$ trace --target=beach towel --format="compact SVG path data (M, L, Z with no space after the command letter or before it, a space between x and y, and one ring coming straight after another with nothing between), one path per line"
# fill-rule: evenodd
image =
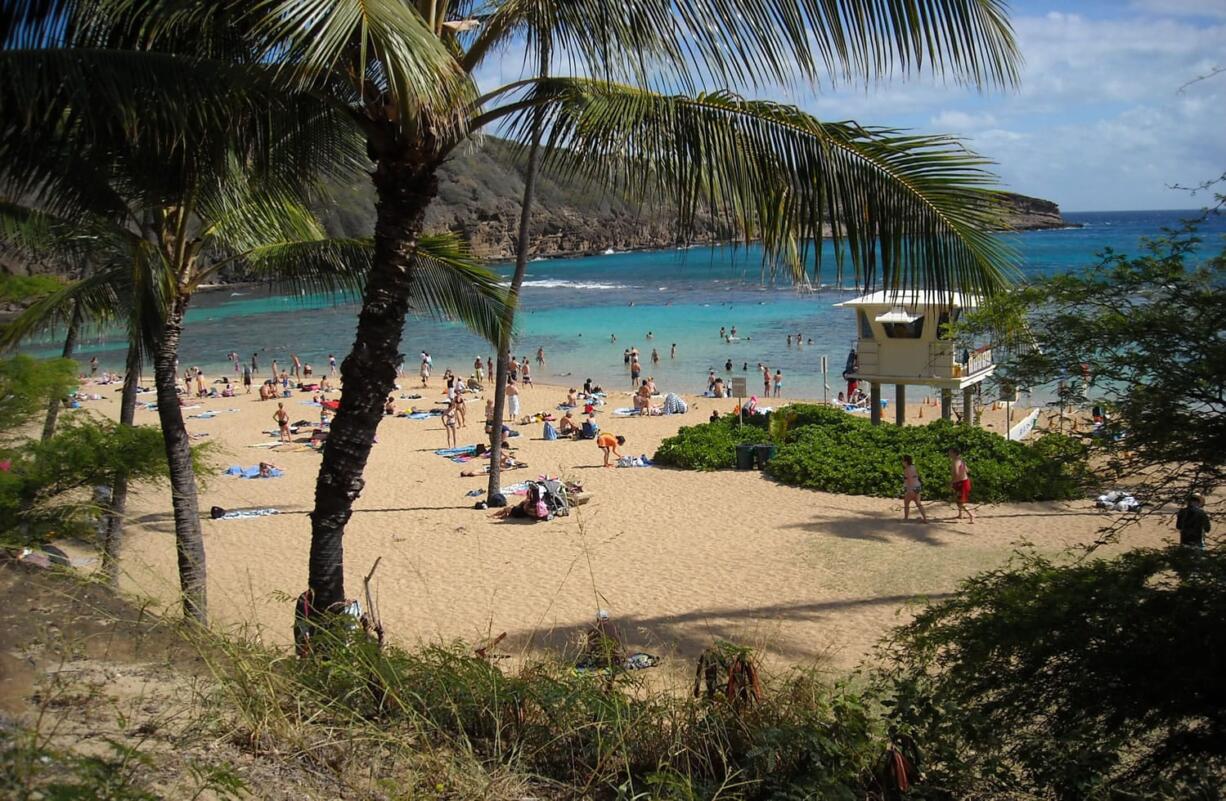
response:
M613 415L621 417L636 416L640 415L640 410L629 407L621 407L613 410Z
M688 412L688 406L684 400L674 393L668 393L665 398L663 405L663 413L667 415L674 414L682 414Z
M226 475L235 476L245 478L260 478L259 466L257 465L248 468L244 468L240 466L229 466L225 472ZM275 478L283 475L283 471L278 468L271 469L269 477Z
M552 441L558 439L558 432L551 422L545 422L543 425L543 439Z
M414 412L404 416L411 420L423 420L428 419L433 415L428 412Z
M645 454L637 457L623 456L618 460L617 467L653 467L652 462Z
M440 449L435 450L435 454L446 457L461 456L471 456L475 454L477 449L477 445L469 445L460 447Z
M278 509L272 508L262 508L260 509L238 510L226 512L216 519L228 520L243 519L248 519L280 514Z
M518 483L502 487L502 493L505 494L526 495L529 487L529 482L521 482Z

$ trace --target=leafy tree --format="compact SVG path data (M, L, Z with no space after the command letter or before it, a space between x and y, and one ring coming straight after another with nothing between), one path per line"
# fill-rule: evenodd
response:
M1216 249L1205 255L1197 221L1146 242L1144 254L1134 257L1108 251L1090 269L1048 278L995 297L965 320L964 333L994 335L1005 347L1006 357L999 362L995 379L1021 387L1057 387L1057 402L1099 408L1105 418L1103 426L1071 432L1088 446L1102 482L1123 480L1153 508L1182 500L1191 492L1213 493L1226 479L1226 315L1226 251Z
M0 466L0 537L8 541L26 543L39 540L48 533L79 533L92 526L100 510L89 491L100 485L107 485L118 473L135 482L162 480L166 475L166 460L157 428L122 426L86 415L74 416L51 437L32 441L23 433L32 418L44 409L49 399L59 404L77 381L75 364L67 359L39 360L20 355L0 360Z
M1226 632L1220 624L1226 612L1226 552L1217 547L1204 551L1175 548L1133 551L1113 559L1085 559L1068 565L1030 554L1019 554L1010 565L967 580L951 598L932 605L891 636L884 648L886 684L893 695L892 720L918 743L927 780L913 791L914 798L1218 799L1226 763Z

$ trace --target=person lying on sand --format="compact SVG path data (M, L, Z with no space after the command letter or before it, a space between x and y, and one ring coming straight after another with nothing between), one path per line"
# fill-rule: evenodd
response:
M602 433L596 437L596 444L603 452L604 457L603 466L607 468L612 466L610 459L611 456L622 457L617 447L625 444L625 440L624 436L618 435L617 436L607 433Z
M272 477L272 470L282 470L277 466L267 462L259 462L259 478L268 478Z

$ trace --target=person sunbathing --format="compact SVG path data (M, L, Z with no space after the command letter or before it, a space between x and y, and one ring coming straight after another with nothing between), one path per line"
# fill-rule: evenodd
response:
M272 477L272 470L282 470L277 466L267 462L260 462L258 467L259 469L259 478L268 478Z
M576 388L572 387L568 391L566 398L563 405L571 407L574 407L578 405L578 397Z

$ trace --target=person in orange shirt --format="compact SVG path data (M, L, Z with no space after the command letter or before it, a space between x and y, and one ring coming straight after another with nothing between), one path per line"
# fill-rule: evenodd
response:
M601 433L596 440L596 444L604 452L604 467L611 467L610 456L622 457L617 447L625 444L625 440L624 436Z

